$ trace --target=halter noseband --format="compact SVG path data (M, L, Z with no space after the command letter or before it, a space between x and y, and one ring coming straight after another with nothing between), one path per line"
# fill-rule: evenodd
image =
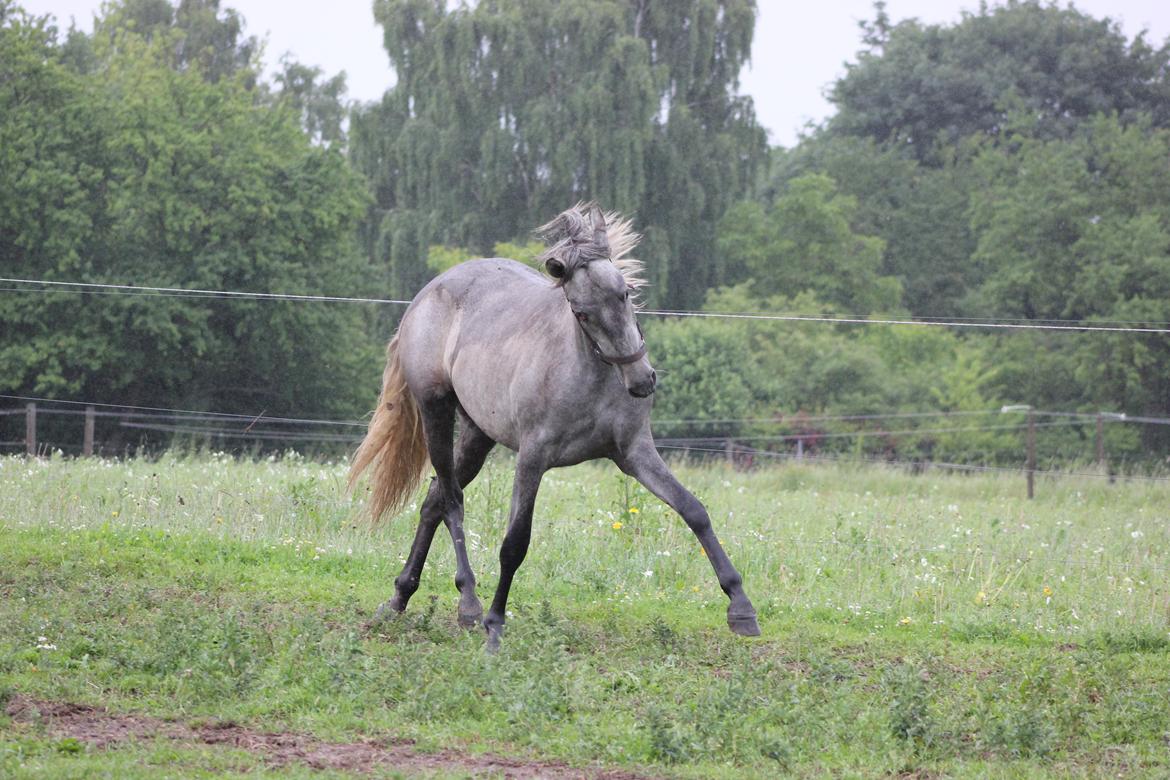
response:
M640 324L635 321L641 342L639 349L630 355L614 357L605 356L599 345L593 337L578 323L584 336L588 341L596 357L604 363L614 366L627 365L636 362L647 355L648 350Z

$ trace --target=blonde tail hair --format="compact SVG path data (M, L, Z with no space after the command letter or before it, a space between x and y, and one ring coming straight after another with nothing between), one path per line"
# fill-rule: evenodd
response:
M364 471L372 468L370 487L370 514L376 523L388 510L392 515L402 508L421 482L428 462L428 455L420 411L406 384L399 356L397 334L389 343L381 393L366 435L353 458L348 479L350 491Z

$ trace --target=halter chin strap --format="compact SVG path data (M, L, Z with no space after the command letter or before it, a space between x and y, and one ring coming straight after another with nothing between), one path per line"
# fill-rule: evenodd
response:
M599 345L581 325L581 330L590 344L596 357L604 363L615 366L630 364L642 359L649 352L639 323L635 322L641 341L639 349L630 355L613 357L604 355Z

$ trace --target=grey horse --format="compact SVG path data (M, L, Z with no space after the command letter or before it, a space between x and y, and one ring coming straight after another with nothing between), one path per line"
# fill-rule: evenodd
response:
M414 541L392 598L378 610L379 619L404 611L415 590L438 524L444 522L455 546L460 623L469 627L483 622L489 650L499 649L510 586L529 546L534 504L545 471L606 457L680 514L699 540L730 602L726 619L732 632L746 636L760 635L755 610L744 590L741 577L718 542L705 507L676 479L655 448L649 421L656 378L636 316L635 300L641 264L627 255L639 240L629 222L592 204L577 204L536 231L551 244L541 258L551 279L507 258L465 261L434 279L413 299L388 347L381 397L350 469L350 487L369 468L372 516L400 510L418 487L429 459L436 473L423 504ZM510 516L500 552L500 579L485 618L465 545L463 489L475 478L496 442L517 452ZM456 417L460 420L458 440L453 443Z

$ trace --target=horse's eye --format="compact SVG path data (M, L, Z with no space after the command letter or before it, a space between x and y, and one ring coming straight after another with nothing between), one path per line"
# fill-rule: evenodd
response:
M627 289L624 294L623 300L628 302L630 295L630 291Z
M588 317L586 313L582 312L574 312L574 315L579 322L584 323L588 321Z

